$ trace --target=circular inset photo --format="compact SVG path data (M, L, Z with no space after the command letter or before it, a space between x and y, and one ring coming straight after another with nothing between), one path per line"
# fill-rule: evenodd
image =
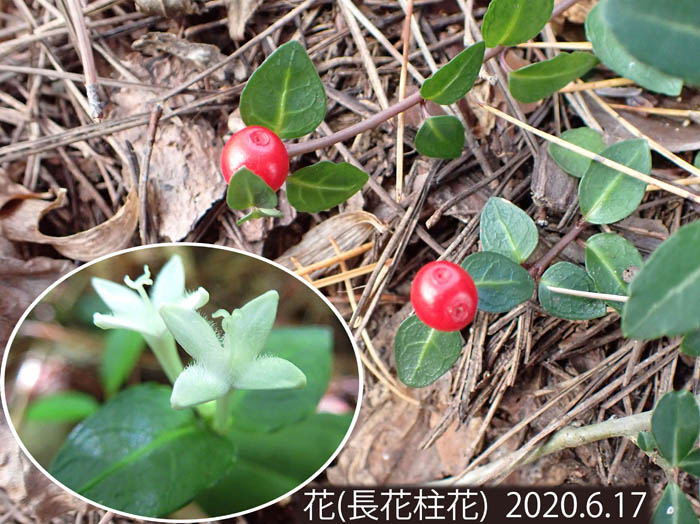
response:
M3 407L14 431L28 456L59 484L92 503L125 514L152 519L199 520L239 514L271 504L309 482L334 459L352 428L362 392L359 360L349 330L329 301L302 279L279 266L246 253L200 244L169 244L128 250L85 265L52 285L26 312L10 339L2 365Z

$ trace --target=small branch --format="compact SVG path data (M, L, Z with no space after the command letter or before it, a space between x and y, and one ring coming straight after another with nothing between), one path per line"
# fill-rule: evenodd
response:
M589 42L525 42L517 45L518 48L536 48L553 49L576 50L591 50L593 45Z
M163 111L162 106L158 103L152 110L147 131L147 142L143 160L139 172L138 192L140 205L139 208L139 231L141 243L148 244L148 233L147 229L148 221L148 212L147 183L150 167L150 161L158 124Z
M581 297L586 298L603 300L621 302L628 302L629 297L625 296L610 294L591 292L551 286L546 287L551 291L560 294Z
M548 266L568 245L576 239L583 230L587 227L587 223L583 219L579 219L575 226L555 244L551 247L549 251L533 264L529 271L530 275L537 281Z
M560 93L568 93L575 92L598 89L608 87L618 87L622 86L633 85L634 81L624 78L614 78L590 82L572 82L558 91Z
M413 12L413 0L409 0L406 4L404 25L402 33L403 47L399 86L399 101L405 100L406 91L406 83L408 59L408 55L411 37L411 20ZM402 111L398 116L397 129L396 152L396 180L395 197L397 202L401 201L404 183L404 153L403 144L405 120L405 116Z

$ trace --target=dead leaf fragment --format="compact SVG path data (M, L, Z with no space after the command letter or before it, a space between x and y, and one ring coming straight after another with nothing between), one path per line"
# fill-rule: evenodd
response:
M132 49L150 56L156 56L161 53L169 54L194 65L198 70L203 70L216 63L223 61L225 57L218 47L208 44L192 42L167 32L149 32L144 35L132 43ZM222 69L218 73L223 74Z
M239 41L244 39L245 29L247 23L262 2L262 0L227 0L228 27L230 37L235 41Z
M147 15L158 15L166 17L172 17L189 14L198 14L201 10L198 0L135 0L137 10Z

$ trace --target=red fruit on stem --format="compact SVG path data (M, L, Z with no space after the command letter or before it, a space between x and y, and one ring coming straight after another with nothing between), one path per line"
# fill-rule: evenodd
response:
M235 172L244 166L262 178L271 189L277 191L285 181L289 171L289 158L286 148L278 136L268 129L260 126L249 126L232 135L223 148L221 159L221 169L227 184Z
M430 327L440 331L456 331L462 329L471 323L476 312L478 301L477 289L470 275L461 267L453 263L445 261L435 261L427 264L420 269L413 280L410 294L413 307L417 316L422 322Z

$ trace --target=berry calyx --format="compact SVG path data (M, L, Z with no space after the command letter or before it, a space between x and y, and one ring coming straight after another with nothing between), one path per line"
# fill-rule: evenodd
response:
M232 135L223 148L221 159L222 174L228 184L231 178L241 167L245 167L260 177L272 190L277 191L285 181L289 171L289 158L286 148L278 136L273 132L261 126L249 126Z
M416 314L423 323L434 329L441 331L456 331L462 329L471 323L476 312L478 301L477 289L471 277L462 267L447 261L435 261L427 264L420 269L413 280L410 295L412 304Z

